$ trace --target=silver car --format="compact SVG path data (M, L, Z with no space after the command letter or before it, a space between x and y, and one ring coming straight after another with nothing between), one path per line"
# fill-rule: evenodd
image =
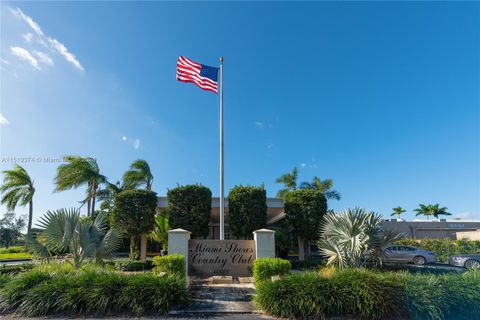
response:
M480 269L480 254L462 254L464 255L459 255L451 256L449 259L449 264L453 266L462 267L464 267L468 269Z
M429 251L411 246L397 245L386 247L386 254L389 262L414 263L416 265L423 265L427 263L431 263L436 262L436 255Z

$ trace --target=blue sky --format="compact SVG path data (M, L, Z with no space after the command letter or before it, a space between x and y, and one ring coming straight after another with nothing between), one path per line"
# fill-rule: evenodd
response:
M27 159L24 165L36 182L35 217L41 216L46 210L78 205L84 194L84 189L53 194L53 177L61 155L72 154L96 157L103 173L113 182L118 180L134 159L143 158L150 163L155 177L154 188L161 196L177 184L204 183L218 196L218 96L191 85L175 81L176 58L181 54L204 64L216 66L220 56L225 56L225 173L227 190L236 184L265 184L269 196L273 196L280 187L275 182L276 177L296 166L300 168L300 180L310 180L314 175L335 180L335 187L342 195L342 201L329 201L329 207L335 209L359 206L388 215L393 207L400 205L408 210L406 218L413 218L412 210L420 203L439 203L460 218L480 219L480 9L479 3L427 2L354 2L257 3L77 2L1 2L1 170L10 169L14 157ZM27 209L17 209L18 214L25 214Z

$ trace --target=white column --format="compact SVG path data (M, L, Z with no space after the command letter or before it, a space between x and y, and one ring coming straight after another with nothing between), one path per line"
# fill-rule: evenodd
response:
M183 229L174 229L168 231L168 254L179 254L185 257L185 273L186 271L185 277L188 286L188 240L189 242L191 232Z
M275 257L275 231L267 229L260 229L253 232L255 242L256 254L256 258Z

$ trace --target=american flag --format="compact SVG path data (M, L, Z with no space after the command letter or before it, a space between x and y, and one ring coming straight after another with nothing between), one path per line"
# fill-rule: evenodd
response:
M216 93L218 92L218 80L217 82L218 72L219 68L203 65L193 61L185 57L180 56L177 61L177 70L176 77L178 81L185 82L190 82L194 83L201 88Z

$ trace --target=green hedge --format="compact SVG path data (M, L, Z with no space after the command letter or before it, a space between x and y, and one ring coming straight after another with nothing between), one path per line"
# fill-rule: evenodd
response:
M152 269L153 265L151 260L144 260L146 261L141 260L125 259L121 259L114 262L114 266L116 270L123 271L143 271Z
M451 255L466 254L476 254L480 253L480 241L453 240L449 238L439 239L427 238L416 240L410 238L406 238L397 242L397 244L414 246L423 248L430 251L434 252L437 256L438 260L442 262L448 262L448 260Z
M25 252L25 247L23 246L12 246L8 248L7 248L4 247L0 248L0 254L15 253L20 253Z
M263 187L245 186L240 185L232 188L228 195L228 201L229 211L228 215L229 219L229 225L233 235L238 238L243 239L251 239L253 236L253 231L266 227L267 219L267 201L266 192Z
M155 256L152 263L154 267L153 272L158 275L160 272L164 272L170 275L176 275L181 277L185 277L185 260L183 256L178 254L171 254L173 255L159 256Z
M22 316L43 316L53 314L61 314L80 315L84 314L97 315L102 314L137 315L143 315L147 313L167 313L174 305L186 302L188 298L188 293L183 279L172 276L159 277L149 273L129 275L98 269L90 269L78 271L52 270L38 268L21 274L7 281L0 290L0 311L5 312L13 312Z
M321 319L337 316L346 316L354 318L376 319L462 320L477 319L480 312L480 271L471 271L463 274L455 273L448 275L411 275L407 273L378 272L354 269L338 270L331 269L326 272L306 272L288 275L277 281L262 281L257 287L255 300L259 308L274 316L293 318L310 318Z
M209 226L211 211L212 194L209 188L201 185L184 185L168 190L167 195L169 222L171 229L181 228L190 231L193 238L202 238L208 236L209 232Z
M281 276L287 274L292 267L290 261L278 258L259 258L254 260L253 267L253 273L255 284L257 284L261 281L266 280L270 280L272 276L280 275Z

